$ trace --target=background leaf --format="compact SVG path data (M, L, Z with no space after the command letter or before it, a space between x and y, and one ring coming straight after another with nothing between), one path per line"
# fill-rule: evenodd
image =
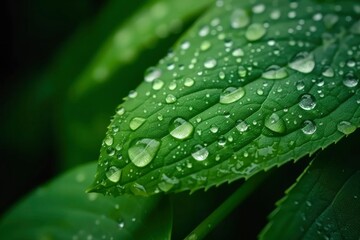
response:
M102 146L97 175L92 190L116 196L125 192L143 195L172 191L194 190L241 178L247 178L258 172L314 152L329 145L355 130L359 124L359 44L358 23L359 8L350 1L341 2L341 7L332 3L320 3L310 0L295 2L280 0L269 3L232 1L218 2L175 46L173 50L155 67L149 68L145 74L145 82L129 95L125 102L118 107ZM121 176L118 181L111 181L105 176L111 167L115 167Z
M91 180L95 166L96 164L92 163L70 171L47 185L39 189L29 196L7 213L0 223L0 238L3 239L170 239L172 224L172 220L171 209L167 198L154 197L146 198L126 195L117 198L105 197L97 193L86 194L84 190Z
M261 235L261 239L357 239L360 235L360 163L356 159L359 154L357 143L358 139L358 134L356 139L354 137L344 140L336 149L331 149L317 157L293 187L289 189L285 198L278 202L278 208L270 215L270 222L263 231Z

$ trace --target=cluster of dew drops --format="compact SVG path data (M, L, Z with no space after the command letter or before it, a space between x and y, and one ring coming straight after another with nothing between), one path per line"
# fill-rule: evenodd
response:
M149 96L153 93L168 88L169 92L181 88L191 88L199 83L196 77L201 77L204 71L219 70L219 58L215 56L210 56L200 63L197 58L201 53L209 50L213 46L207 36L216 35L218 40L224 41L225 51L237 64L236 74L241 82L251 74L252 67L244 67L241 63L244 58L252 58L242 48L233 46L235 45L231 40L227 39L224 30L225 19L214 18L206 25L199 27L196 37L204 39L199 46L192 46L191 40L184 40L179 45L179 55L183 55L192 48L197 48L194 55L189 64L175 64L180 58L173 52L169 53L170 58L174 59L173 63L166 64L166 70L159 67L151 67L146 71L144 80L147 84L151 84L152 91L148 91L145 95ZM289 77L289 73L294 71L305 76L313 72L317 65L321 64L322 72L320 78L312 79L312 83L322 88L327 84L335 86L341 77L342 85L352 93L356 93L359 80L357 74L360 68L360 63L354 60L354 56L360 56L360 46L349 46L346 52L348 59L330 67L317 60L312 52L302 51L298 52L286 66L271 65L264 70L261 76L262 79L272 81L285 80ZM266 14L271 21L275 21L285 16L289 20L297 18L299 3L285 1L289 5L288 12L275 8L268 9L264 4L254 4L251 9L253 17L243 8L232 8L227 21L232 30L244 30L244 37L249 45L263 38L271 28L268 22L262 23L252 22L252 18L259 14ZM313 15L311 20L297 19L297 23L294 27L287 30L289 35L297 31L303 30L306 21L321 22L327 29L331 29L343 18L351 24L348 34L360 35L360 20L338 14L342 9L341 5L334 5L333 13L322 13L321 8L313 9L306 9ZM159 140L148 138L144 138L131 143L128 152L129 159L136 167L146 167L156 156L161 144ZM294 85L294 91L302 92L297 105L304 111L313 111L317 106L318 99L324 97L324 92L319 89L316 96L305 92L306 82L299 79ZM181 117L174 117L169 124L169 135L178 140L184 140L190 138L194 131L194 124L188 120ZM219 103L224 105L233 104L246 96L246 87L230 87L224 88L219 97ZM285 121L275 112L265 118L263 126L275 133L282 133L286 132ZM170 71L174 78L178 76L175 70L196 69L196 68L204 70L197 72L197 76L182 78L181 82L174 81L167 83L161 79L165 71ZM108 148L107 155L112 157L123 148L120 144L115 146L114 137L119 129L113 126L112 133L108 135L104 141L104 146ZM191 154L193 159L200 162L207 160L210 154L206 145L197 144L193 148ZM318 126L314 121L305 119L300 130L305 135L310 136L316 133ZM114 166L107 167L106 177L113 183L119 182L121 175L121 170ZM340 121L337 125L337 130L344 134L351 134L357 127L347 121ZM271 39L264 42L262 49L267 48L275 49L271 52L274 57L281 57L281 51L275 47L277 43L276 39ZM163 192L169 189L179 180L162 175L164 182L158 185ZM142 117L134 117L129 122L129 128L134 132L145 123L146 119ZM177 101L176 94L165 92L164 104L174 105ZM250 124L240 119L235 127L241 134L248 131ZM296 46L301 47L307 43L289 39L288 46ZM311 37L311 33L317 31L315 24L304 32L304 36ZM125 116L126 109L121 105L116 112L118 117ZM217 75L220 81L225 79L227 72L219 71ZM356 15L360 15L360 5L355 4L352 9ZM128 97L133 100L139 94L135 91L131 91ZM218 0L216 4L218 8L227 7L223 1ZM220 126L211 126L210 130L213 134L218 132ZM264 89L257 89L256 94L260 96L264 94ZM226 139L220 138L218 145L226 144ZM159 122L163 120L163 116L158 115ZM200 123L202 118L198 117L195 122ZM252 62L253 66L257 67L258 62ZM324 38L331 38L331 36L324 34ZM360 105L360 98L355 102ZM123 157L120 153L118 159ZM255 49L251 52L255 52L259 49Z

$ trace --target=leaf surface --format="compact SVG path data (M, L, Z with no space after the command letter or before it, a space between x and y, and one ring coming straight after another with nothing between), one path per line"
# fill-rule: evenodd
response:
M358 239L360 235L360 164L356 156L359 156L359 151L354 151L355 141L351 142L346 139L346 144L342 144L334 150L332 149L314 160L312 164L304 173L295 185L288 190L287 196L278 203L278 207L270 216L271 221L262 232L261 239ZM352 149L350 155L348 149Z
M142 195L149 195L161 192L191 190L205 188L241 178L248 178L258 172L317 151L353 132L358 127L360 114L359 69L359 5L351 1L344 1L338 4L308 0L297 2L280 0L271 2L251 1L219 1L181 38L172 51L155 66L146 71L143 83L126 98L124 103L117 108L102 146L96 178L91 190L113 195L119 195L125 192ZM113 165L122 174L118 181L111 181L105 175Z
M155 196L147 198L125 195L117 198L105 197L96 193L85 194L84 190L91 180L95 164L91 163L71 171L67 173L45 186L40 188L26 198L5 215L0 222L0 239L7 239L126 239L170 239L172 224L172 218L170 205L166 198L162 198Z

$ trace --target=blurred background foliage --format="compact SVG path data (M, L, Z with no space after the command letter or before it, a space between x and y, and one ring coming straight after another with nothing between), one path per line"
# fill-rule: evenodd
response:
M19 1L5 0L5 14L3 15L6 34L1 40L5 55L2 73L0 120L1 134L1 181L5 187L0 202L0 213L2 214L19 199L36 187L67 169L98 158L99 149L107 127L117 105L121 103L122 99L143 80L143 73L148 67L156 64L168 51L178 38L206 8L210 0L195 1L192 6L181 9L174 0L168 0L178 12L185 11L180 17L170 11L167 22L158 17L158 21L169 23L168 27L157 24L144 29L136 27L137 11L144 17L142 23L147 22L146 14L159 7L156 0L146 1L90 0L64 1L27 0ZM275 201L283 196L283 192L296 178L308 161L304 161L299 165L288 164L284 166L279 176L266 183L256 194L249 199L218 227L212 237L230 238L233 230L239 226L239 219L248 226L243 228L242 236L255 236L266 223L266 216L273 208ZM174 206L180 206L174 208L174 236L183 236L188 233L235 189L239 186L239 182L206 191L198 191L189 197L187 192L171 196ZM134 32L133 38L115 53L122 55L114 61L114 56L105 54L120 26L125 26ZM93 66L99 58L113 60L110 74L101 70L92 75ZM252 213L251 219L243 217ZM91 75L100 78L91 80ZM130 49L134 51L123 52Z

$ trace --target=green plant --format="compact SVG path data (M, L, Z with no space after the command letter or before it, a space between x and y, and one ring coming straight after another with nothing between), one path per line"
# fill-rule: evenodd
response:
M146 43L165 36L181 22L208 6L206 11L175 44L171 51L155 66L147 69L142 83L128 94L123 103L117 107L102 145L95 180L91 180L96 164L91 163L71 171L32 194L6 215L0 224L0 236L5 239L168 239L172 238L202 239L248 197L253 212L267 204L265 199L256 200L249 195L271 198L272 193L289 186L299 172L306 168L270 216L269 224L252 226L257 229L264 227L259 235L259 239L358 239L360 235L360 163L356 160L360 109L359 81L360 73L360 5L352 0L342 2L307 0L241 1L237 0L199 1L167 1L159 0L150 2L118 30L112 32L74 82L64 87L65 91L60 93L64 100L60 108L60 126L64 149L64 168L75 162L84 162L90 158L89 151L93 151L107 115L95 111L115 103L123 84L128 78L117 81L119 68L134 59ZM246 213L239 224L234 221L230 232L225 226L209 238L241 238L244 225L252 218ZM206 219L195 228L200 218ZM22 226L24 231L17 231L18 226ZM83 192L89 185L88 194Z

